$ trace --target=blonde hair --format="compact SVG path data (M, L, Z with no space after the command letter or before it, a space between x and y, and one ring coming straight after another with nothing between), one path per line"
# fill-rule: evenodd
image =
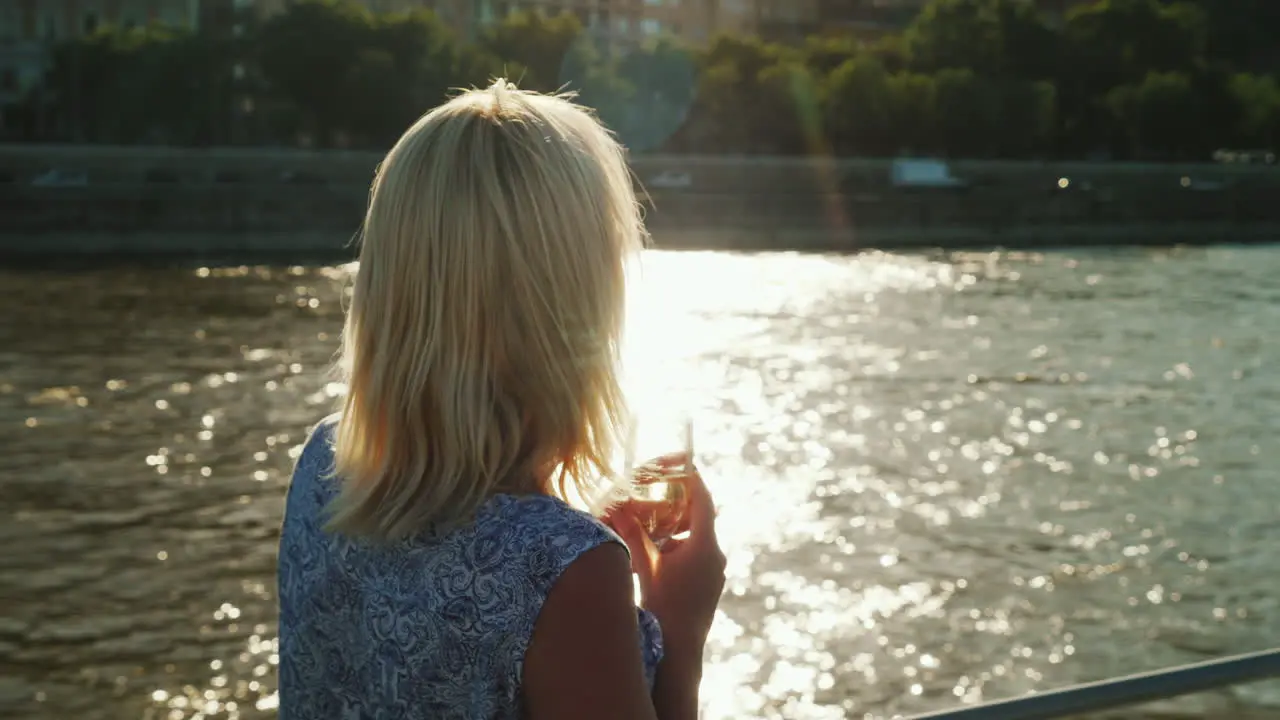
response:
M330 508L329 529L351 536L390 540L467 518L494 493L549 493L569 500L573 492L589 503L604 496L617 479L611 469L627 417L619 370L627 261L644 243L643 221L622 147L593 116L566 96L540 95L499 80L486 89L467 91L425 115L404 133L377 170L362 231L359 265L344 331L341 364L349 388L335 436L335 473L342 487Z

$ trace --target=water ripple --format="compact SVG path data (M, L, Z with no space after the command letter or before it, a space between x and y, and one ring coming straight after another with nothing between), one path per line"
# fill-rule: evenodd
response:
M1265 646L1280 635L1280 589L1274 578L1276 432L1280 427L1280 379L1272 363L1280 321L1280 249L834 256L652 253L632 297L633 380L649 398L669 398L696 419L698 449L721 503L721 530L730 560L726 595L713 631L704 689L707 718L880 718L990 699ZM274 556L285 482L305 431L344 390L327 373L335 348L349 268L242 268L3 273L12 311L0 323L0 480L10 517L0 530L10 550L0 561L0 716L35 718L260 718L276 712ZM1280 713L1277 685L1262 684L1147 706L1144 717L1262 717Z

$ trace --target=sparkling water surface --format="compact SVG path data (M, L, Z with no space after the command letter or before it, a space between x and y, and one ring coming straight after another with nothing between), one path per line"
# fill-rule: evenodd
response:
M730 559L728 588L710 643L704 688L705 718L881 718L997 698L1280 644L1280 443L1280 247L857 256L652 252L634 292L631 323L637 393L695 417L698 452L721 507L720 531ZM275 552L285 484L308 426L332 410L342 389L328 372L341 324L341 300L353 266L2 271L7 310L0 318L0 484L8 521L0 525L0 716L8 718L264 718L276 713ZM1264 683L1147 706L1125 718L1280 718L1280 686Z

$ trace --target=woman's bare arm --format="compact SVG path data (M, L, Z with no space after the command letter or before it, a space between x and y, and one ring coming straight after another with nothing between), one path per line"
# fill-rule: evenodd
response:
M538 617L525 659L522 691L528 720L565 720L570 718L628 720L693 720L682 713L659 718L644 678L640 639L629 556L624 548L611 542L588 551L570 565L554 585ZM685 688L680 678L661 673L662 691L685 697L697 687Z

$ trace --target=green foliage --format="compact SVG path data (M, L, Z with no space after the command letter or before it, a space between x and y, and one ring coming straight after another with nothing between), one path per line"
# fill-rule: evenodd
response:
M1239 116L1237 131L1242 147L1253 148L1273 148L1280 139L1280 86L1275 77L1243 73L1230 77L1228 89Z
M69 138L91 142L118 143L160 142L202 144L216 140L213 120L230 106L229 85L231 70L224 51L215 40L155 26L120 31L100 30L77 43L56 48L45 84L34 97L41 105L48 103Z
M594 50L589 43L583 42L583 28L577 17L567 13L552 17L532 11L522 11L485 30L479 41L480 48L501 61L503 74L516 80L521 87L542 92L558 91L566 84L563 71L566 65L582 67L594 58Z
M1172 71L1185 72L1193 68L1202 57L1204 26L1198 8L1186 3L1163 4L1157 0L1102 0L1094 4L1078 8L1067 20L1065 35L1077 72L1116 84L1141 80L1148 72Z
M1031 3L1020 0L936 0L927 6L905 32L906 49L917 69L933 72L948 69L968 69L987 76L1014 76L1041 79L1051 72L1056 48L1055 37Z
M467 52L453 32L429 11L375 17L355 3L342 0L311 0L296 4L264 25L259 35L257 60L267 84L299 111L295 134L309 136L322 145L354 143L387 143L416 118L440 100L461 79L483 80L482 75L494 68L489 60Z
M999 148L998 136L1004 128L1001 113L1001 96L996 82L967 68L943 70L937 74L937 115L942 121L942 145L960 156L983 157L995 155Z
M893 154L889 148L894 98L889 74L883 64L873 57L863 54L846 61L832 73L828 81L826 124L836 153L843 155L877 155Z
M1274 0L1190 0L1202 12L1205 19L1206 56L1218 59L1239 70L1264 74L1280 72L1280 45L1276 42L1280 23L1280 4Z
M1104 151L1115 157L1202 159L1218 147L1272 148L1280 137L1280 37L1280 2L1259 0L1097 0L1054 22L1025 0L934 0L898 32L874 38L823 34L789 46L752 37L720 36L698 50L666 37L623 53L608 52L572 14L513 13L467 43L429 10L378 16L353 0L305 0L251 28L245 37L175 32L156 27L127 30L108 28L57 48L46 82L31 96L25 116L40 118L44 137L94 142L196 144L235 142L313 143L325 146L386 147L416 118L457 88L475 86L502 75L539 92L571 91L599 113L633 151L748 154L933 155L956 157L1078 157Z
M1199 114L1191 79L1183 73L1151 71L1141 82L1118 86L1108 93L1107 101L1116 117L1131 134L1130 141L1140 157L1159 157L1182 158L1198 142Z
M911 72L899 72L889 78L887 90L892 102L888 113L889 125L890 148L911 155L937 154L948 150L939 141L937 134L938 124L938 82L934 76Z
M687 121L697 93L698 74L695 57L680 45L664 39L622 57L611 72L607 63L595 63L599 78L593 83L585 83L582 101L601 108L602 119L611 124L628 146L639 151L647 151L662 147ZM611 93L595 91L596 83L603 84L606 78L612 78ZM595 97L606 95L614 101L605 106L594 102Z

